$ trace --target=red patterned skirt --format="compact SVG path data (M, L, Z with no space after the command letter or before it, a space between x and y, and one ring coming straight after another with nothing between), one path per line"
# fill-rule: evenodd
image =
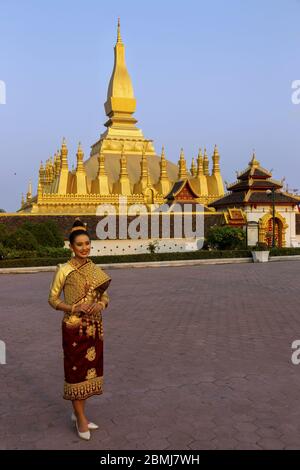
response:
M62 332L64 359L64 371L65 375L64 392L63 398L69 400L83 400L93 395L99 395L103 393L103 334L102 315L99 315L97 320L92 320L84 316L81 319L80 324L70 326L66 321L62 321Z

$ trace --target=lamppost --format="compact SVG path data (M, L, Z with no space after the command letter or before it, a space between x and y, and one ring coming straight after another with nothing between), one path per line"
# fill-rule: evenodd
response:
M272 248L276 247L275 246L275 189L274 187L271 189L266 190L266 192L268 195L272 194Z

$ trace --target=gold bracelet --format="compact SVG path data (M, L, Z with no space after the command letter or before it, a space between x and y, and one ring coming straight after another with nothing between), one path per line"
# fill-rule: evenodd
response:
M107 308L106 307L105 303L103 301L99 301L98 303L103 305L103 309Z

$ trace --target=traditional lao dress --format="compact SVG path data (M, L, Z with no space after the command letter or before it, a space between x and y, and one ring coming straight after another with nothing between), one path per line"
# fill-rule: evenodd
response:
M82 400L94 395L99 395L103 393L103 335L102 312L96 314L72 313L64 313L62 324L62 340L64 356L64 368L65 378L63 398L69 400ZM112 279L100 268L89 259L85 263L76 269L70 260L66 263L58 264L50 289L48 302L55 310L62 301L60 297L62 290L64 294L64 302L70 305L79 304L84 302L91 303L102 301L108 305L109 299L106 291Z

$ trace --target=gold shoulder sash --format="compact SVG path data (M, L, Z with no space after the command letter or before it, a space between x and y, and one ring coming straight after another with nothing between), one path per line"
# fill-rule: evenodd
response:
M64 291L65 299L66 303L71 304L78 303L88 296L95 290L96 290L102 293L107 289L112 279L99 267L95 265L92 261L88 259L87 263L77 268L72 267L72 271L68 274L65 282Z

